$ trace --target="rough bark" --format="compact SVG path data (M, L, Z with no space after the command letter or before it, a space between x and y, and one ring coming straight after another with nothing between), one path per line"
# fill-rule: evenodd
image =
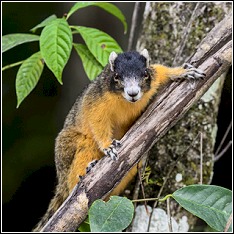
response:
M167 177L167 181L162 191L161 196L174 192L177 189L186 185L199 183L200 179L200 139L199 134L202 133L203 171L203 184L210 184L213 175L214 155L214 148L217 129L216 123L221 94L225 75L222 75L209 90L186 114L182 120L177 123L164 137L159 140L149 153L148 167L151 173L149 179L150 183L144 183L146 197L157 197L158 192ZM231 7L231 3L188 3L177 2L173 3L147 3L144 15L143 28L141 36L139 39L137 49L147 48L151 53L152 63L162 63L168 65L179 65L188 60L192 52L209 30L221 20ZM217 43L218 39L217 35L224 29L222 23L212 37L196 51L196 56L192 58L195 61L199 60L198 64L202 63L208 54L204 55L204 51L213 46L221 46L229 40L230 34L223 38L223 43ZM190 214L182 209L177 203L172 201L171 206L172 216L178 220L186 214L190 226L193 226L196 219ZM171 174L168 176L171 166L187 149L186 154L178 161ZM182 175L182 180L176 181L176 175ZM166 210L165 204L159 204L159 206ZM229 24L232 20L230 15Z
M210 53L201 55L202 61L199 68L204 70L206 74L206 78L196 82L192 90L188 82L174 83L169 84L162 93L156 97L146 111L125 135L121 140L121 146L118 151L119 159L114 161L107 157L103 157L95 166L79 183L67 199L45 226L42 231L74 231L86 217L89 206L97 199L106 197L109 193L121 180L124 176L140 159L145 152L149 151L153 144L161 138L185 113L208 89L217 78L228 69L231 64L232 55L231 40L229 36L229 41L222 45L210 48ZM223 22L223 28L224 26L231 36L230 24ZM223 34L213 35L222 38ZM208 42L204 40L201 46ZM221 39L216 43L220 44ZM200 61L198 60L194 65Z

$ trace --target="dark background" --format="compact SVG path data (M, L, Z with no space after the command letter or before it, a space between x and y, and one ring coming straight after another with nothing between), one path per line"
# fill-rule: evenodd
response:
M17 110L16 107L15 79L18 67L4 71L2 75L2 171L2 231L30 231L44 213L52 196L56 181L54 162L54 140L61 129L66 116L77 96L89 81L84 71L78 56L73 49L71 57L63 72L63 87L59 84L51 72L45 67L38 84L32 92L23 102ZM2 35L13 33L29 33L29 30L49 16L55 14L60 17L69 10L74 3L9 3L2 3ZM125 36L122 23L117 18L96 7L89 7L80 10L69 18L69 24L95 27L109 34L117 41L124 51L127 50L128 39L134 3L125 3L115 3L121 10L126 17L129 29ZM231 120L232 101L231 96L231 75L225 82L218 120L218 127L217 146L221 140L224 133ZM215 164L214 177L212 183L231 189L232 181L232 153L231 149ZM13 48L2 55L3 66L25 59L39 50L38 42L32 42ZM83 41L76 35L75 42ZM230 132L228 140L232 139ZM138 29L140 29L140 18Z

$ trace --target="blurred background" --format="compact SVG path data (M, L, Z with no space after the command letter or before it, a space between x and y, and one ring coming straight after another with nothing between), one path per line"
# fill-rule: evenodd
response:
M17 110L16 108L15 79L19 66L3 72L2 77L2 223L2 231L6 232L23 231L30 231L44 213L53 194L56 182L56 178L54 162L54 142L57 135L62 128L66 116L79 94L89 82L78 56L74 50L63 72L63 85L61 86L51 72L45 67L38 84L32 92L23 102ZM2 2L2 35L13 33L29 33L29 30L49 16L53 14L60 18L67 13L74 3L65 2L51 3L42 2L38 3ZM119 7L125 16L128 24L128 33L124 36L124 29L122 24L118 19L97 7L89 7L80 10L69 18L69 24L74 25L79 25L97 28L111 35L125 51L127 50L131 19L134 6L134 2L113 3ZM225 82L218 119L218 125L217 148L231 120L232 102L231 96L232 92L231 77L230 75ZM212 183L231 189L232 183L232 152L230 147L223 157L215 164L214 177ZM39 50L39 42L31 42L16 47L2 54L2 66L23 60ZM83 42L77 34L73 39L77 42ZM140 29L142 18L140 18L137 29L137 34ZM141 16L143 12L144 5L142 3ZM227 141L232 138L230 132Z

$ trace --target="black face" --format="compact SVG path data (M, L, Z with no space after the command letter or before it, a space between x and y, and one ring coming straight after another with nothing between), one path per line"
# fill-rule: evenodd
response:
M115 91L123 91L124 89L124 84L127 79L134 79L137 81L140 88L142 92L144 92L150 89L151 78L149 69L147 68L146 63L146 58L142 55L137 52L133 51L131 52L126 52L118 55L114 62L114 71L113 76L111 79L111 89Z

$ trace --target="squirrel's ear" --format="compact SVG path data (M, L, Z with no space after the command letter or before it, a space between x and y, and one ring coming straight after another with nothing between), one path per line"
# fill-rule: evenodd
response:
M150 59L149 54L147 49L143 49L141 53L140 54L146 58L146 66L149 67Z
M110 53L109 59L110 67L111 71L114 71L114 62L118 55L117 56L116 51L115 53L114 51Z

